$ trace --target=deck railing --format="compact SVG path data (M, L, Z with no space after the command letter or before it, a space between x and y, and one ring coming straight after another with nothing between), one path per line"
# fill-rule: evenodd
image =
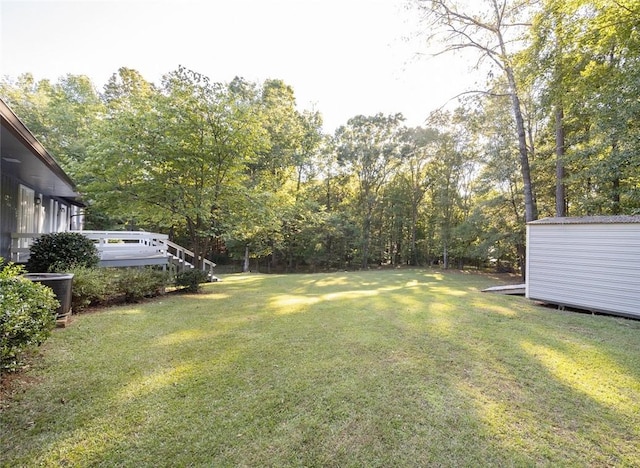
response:
M209 276L213 276L213 269L217 264L199 256L196 260L195 253L169 240L167 235L142 231L70 231L79 233L95 242L100 258L100 266L123 266L163 265L170 264L175 265L178 272L193 268L199 268L206 272ZM34 233L13 233L11 245L11 261L18 263L24 263L28 261L29 255L29 248L33 240L43 235Z

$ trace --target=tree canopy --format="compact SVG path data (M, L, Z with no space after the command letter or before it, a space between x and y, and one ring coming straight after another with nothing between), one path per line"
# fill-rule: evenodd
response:
M159 83L148 82L135 70L121 67L99 91L86 76L67 75L54 82L25 75L0 81L0 94L78 183L89 205L88 227L146 229L169 233L172 239L215 261L242 261L246 267L276 270L356 268L384 265L494 266L503 269L523 266L526 222L539 216L640 214L640 2L636 0L486 0L475 2L414 0L432 36L447 54L462 48L477 50L479 63L489 60L496 71L488 76L486 89L459 99L457 109L433 112L421 127L407 127L401 114L356 115L331 135L323 132L321 112L298 108L293 87L276 78L254 83L239 77L224 84L182 67L166 73Z

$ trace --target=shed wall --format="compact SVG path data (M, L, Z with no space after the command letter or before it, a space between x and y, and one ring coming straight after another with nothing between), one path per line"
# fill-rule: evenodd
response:
M526 296L531 299L588 310L640 317L640 224L531 224L527 226L527 281Z

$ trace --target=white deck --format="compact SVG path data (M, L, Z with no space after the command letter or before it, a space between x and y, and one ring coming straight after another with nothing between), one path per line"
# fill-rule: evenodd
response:
M94 241L100 257L99 267L132 267L152 265L159 265L166 266L170 264L175 265L178 271L195 268L195 264L199 263L202 269L212 277L212 273L215 263L200 257L196 263L195 253L168 240L167 235L142 231L72 231L77 232ZM33 240L43 234L25 233L27 234L12 234L11 260L17 263L27 263L29 256L29 246Z

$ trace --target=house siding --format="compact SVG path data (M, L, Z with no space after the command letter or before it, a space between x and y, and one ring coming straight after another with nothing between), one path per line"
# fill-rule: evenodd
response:
M12 234L17 233L30 234L69 230L70 224L81 231L83 222L82 207L75 184L18 117L1 98L0 100L0 197L0 256L8 260L11 256ZM15 240L19 249L26 249L29 239Z
M585 217L585 222L554 223L544 220L527 224L527 269L526 296L531 299L559 305L628 316L640 317L640 217L636 223L627 217L624 222L616 222L611 217L601 224Z
M75 230L82 230L83 226L80 208L72 205L60 198L42 195L33 188L23 184L18 180L8 174L2 173L0 177L0 256L6 260L11 259L11 235L19 231L18 215L19 193L21 184L29 189L34 190L35 196L41 200L41 205L37 208L40 213L35 215L34 228L31 232L39 234L69 230L71 222Z
M17 227L17 211L16 207L18 190L18 182L14 179L3 173L0 176L0 231L0 256L7 261L10 257L11 233L15 232Z

